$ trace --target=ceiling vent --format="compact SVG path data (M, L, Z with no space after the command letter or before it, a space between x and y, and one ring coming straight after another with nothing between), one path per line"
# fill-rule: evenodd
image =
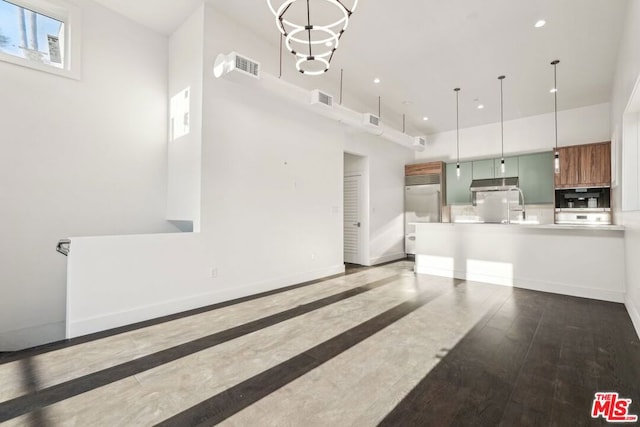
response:
M219 78L223 76L229 77L244 76L259 79L260 77L260 64L257 62L235 52L231 52L229 55L219 54L214 63L214 73L215 77Z
M333 96L330 95L319 90L313 90L311 93L311 105L322 104L331 107L333 104Z
M422 149L426 148L426 136L416 136L418 137L414 137L413 146L413 147L418 149Z
M377 128L381 128L381 121L379 117L373 114L369 113L365 113L363 116L363 124L366 126Z

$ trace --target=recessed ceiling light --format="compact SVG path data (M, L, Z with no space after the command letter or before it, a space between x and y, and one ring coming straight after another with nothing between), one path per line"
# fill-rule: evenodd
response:
M429 118L425 116L424 118L423 116L423 121L428 121L429 119Z
M554 93L558 91L557 88L553 88L548 92L553 93Z
M546 23L546 21L544 20L539 20L534 24L535 28L539 28L543 27Z
M413 102L409 100L404 100L406 101L402 101L402 104L406 106L414 104L413 103Z
M378 78L374 78L373 82L377 84L380 83L380 79Z
M477 108L480 109L484 109L484 105L482 104L478 104Z

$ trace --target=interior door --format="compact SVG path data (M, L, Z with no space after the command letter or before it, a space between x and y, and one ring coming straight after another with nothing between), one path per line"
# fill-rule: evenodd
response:
M344 220L343 224L344 232L344 262L360 264L361 226L361 221L360 203L362 187L361 182L362 180L360 175L353 176L344 176Z

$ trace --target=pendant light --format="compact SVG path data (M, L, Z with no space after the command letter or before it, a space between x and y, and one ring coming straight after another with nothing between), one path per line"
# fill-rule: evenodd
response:
M500 111L501 119L500 117L501 129L501 167L500 165L501 174L504 175L505 173L504 149L504 138L503 115L503 81L505 78L504 74L498 77L500 81Z
M560 60L555 60L550 63L554 68L554 85L551 90L554 95L554 109L555 131L555 143L554 166L554 170L555 174L560 174L560 167L558 147L558 129L557 120L558 122L557 113L557 78L556 67Z
M296 68L300 73L308 75L321 75L329 70L330 63L339 45L341 38L348 26L351 16L358 6L358 0L347 1L343 0L326 0L322 2L315 0L265 0L275 19L276 26L284 38L284 44L287 49L296 59ZM323 8L319 5L333 8L333 13L315 13L312 20L311 11ZM350 4L349 8L345 3Z
M457 179L460 179L460 174L459 151L459 94L460 88L455 88L454 90L456 94L456 138L457 156L456 171L456 175Z

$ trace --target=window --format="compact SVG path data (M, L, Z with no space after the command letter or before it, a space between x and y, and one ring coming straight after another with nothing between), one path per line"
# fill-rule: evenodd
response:
M55 3L48 0L0 0L0 59L16 64L73 78L79 78L79 27L77 7L55 0ZM72 26L74 31L72 41L70 35Z
M190 88L188 87L172 97L170 103L170 140L173 141L185 135L189 134L190 128L189 120L190 121L189 113L190 109L189 96Z

